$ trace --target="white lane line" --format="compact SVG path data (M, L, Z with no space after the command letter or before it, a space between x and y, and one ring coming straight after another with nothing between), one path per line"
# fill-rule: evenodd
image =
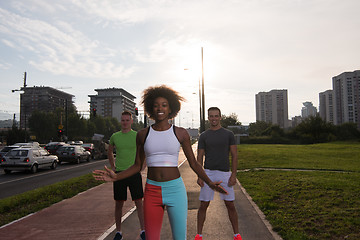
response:
M102 235L97 239L99 240L103 240L111 233L116 229L116 224L113 225ZM122 215L121 222L123 222L136 210L136 206L135 206L127 212L123 217Z

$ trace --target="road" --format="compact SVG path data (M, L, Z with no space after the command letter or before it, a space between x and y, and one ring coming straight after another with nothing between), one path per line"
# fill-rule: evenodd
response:
M13 172L10 174L6 174L0 169L0 199L1 199L18 194L41 187L66 180L75 177L81 176L90 173L96 169L102 169L106 163L108 166L108 162L107 158L102 160L94 160L90 162L83 162L79 164L64 163L58 166L55 170L47 169L40 169L37 173L33 174L26 172Z

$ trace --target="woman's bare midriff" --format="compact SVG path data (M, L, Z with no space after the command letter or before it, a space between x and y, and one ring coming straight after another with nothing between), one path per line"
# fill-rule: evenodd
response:
M147 178L151 180L159 182L163 182L172 180L176 179L180 177L180 173L178 167L148 167L148 169Z

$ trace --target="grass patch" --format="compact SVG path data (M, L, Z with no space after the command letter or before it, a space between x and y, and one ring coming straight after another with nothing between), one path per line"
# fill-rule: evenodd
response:
M83 176L74 178L68 180L43 187L37 189L13 196L6 198L0 200L0 226L4 225L27 215L35 212L50 206L55 203L62 201L64 199L71 198L79 193L103 183L104 182L96 181L92 176L92 174L88 174Z
M289 168L327 170L332 170L355 171L360 172L360 143L323 143L325 144L301 145L283 145L279 144L263 145L239 145L238 147L239 169L249 169L258 167Z
M305 145L242 145L238 146L239 156L239 166L243 169L264 167L277 168L289 168L341 170L346 172L331 172L315 171L311 172L295 171L251 171L238 173L238 179L259 207L264 213L276 232L277 232L286 240L341 239L360 239L360 144L344 143L329 143L325 144Z

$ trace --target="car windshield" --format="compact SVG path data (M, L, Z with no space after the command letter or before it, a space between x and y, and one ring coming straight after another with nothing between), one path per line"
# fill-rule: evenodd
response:
M18 147L13 147L8 146L4 147L1 151L2 152L8 152L13 149Z
M67 147L63 150L66 151L74 151L74 147Z
M24 157L28 155L28 150L13 150L9 152L6 156L15 157Z
M65 151L66 150L68 146L60 146L58 149L58 151Z
M91 144L84 144L81 146L86 147L91 147Z

